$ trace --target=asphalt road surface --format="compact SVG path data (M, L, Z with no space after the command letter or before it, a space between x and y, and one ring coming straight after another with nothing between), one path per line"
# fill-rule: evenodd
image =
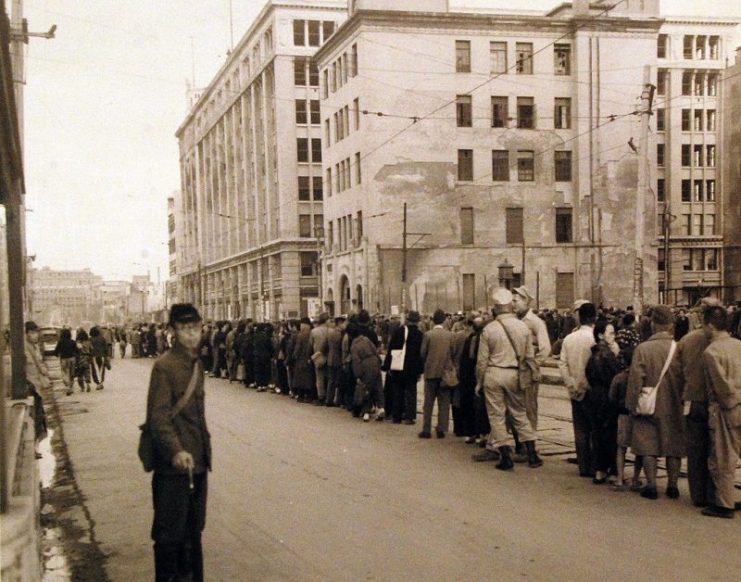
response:
M469 459L475 449L456 438L421 440L416 437L419 427L360 421L343 411L302 405L276 394L259 394L223 380L207 381L207 417L213 440L214 468L210 476L208 514L204 540L207 581L337 581L616 580L741 580L741 520L715 520L702 517L689 502L684 480L680 500L647 501L632 493L616 493L576 476L576 468L557 455L549 456L540 470L519 465L510 473L497 472L492 463L476 464ZM69 456L80 492L111 581L153 580L150 476L142 472L136 453L138 426L144 419L147 384L152 360L115 360L104 391L68 396L56 391ZM541 402L541 411L548 413L548 402Z

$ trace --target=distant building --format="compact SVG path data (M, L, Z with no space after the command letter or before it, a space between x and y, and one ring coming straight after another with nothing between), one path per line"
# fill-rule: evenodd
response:
M182 216L178 218L182 211L181 196L179 192L175 192L173 196L169 197L167 201L168 205L168 210L167 214L168 220L168 275L165 285L165 307L173 304L179 302L178 287L178 267L177 252L179 232L183 224Z
M129 281L103 281L101 288L101 293L103 308L103 316L100 322L112 324L122 324L125 322L130 286Z
M735 65L726 69L723 75L723 93L724 113L721 125L724 133L723 166L723 181L725 185L723 200L723 221L725 285L727 301L741 301L741 47L737 47Z
M103 304L102 291L103 282L101 277L94 274L90 269L76 270L54 270L48 267L36 268L30 270L32 318L40 325L68 325L73 326L93 324L101 321Z
M319 114L319 73L311 58L318 48L329 39L347 14L345 0L270 0L231 53L218 73L199 97L176 133L180 148L183 231L183 247L176 248L180 299L200 305L206 318L250 317L257 319L304 316L319 296L318 244L323 228L322 138Z

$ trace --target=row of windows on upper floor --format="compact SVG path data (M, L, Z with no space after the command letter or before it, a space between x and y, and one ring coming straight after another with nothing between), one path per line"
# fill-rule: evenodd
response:
M535 54L533 42L514 42L514 54L510 54L511 43L503 41L490 41L489 46L489 74L498 74L512 73L520 75L531 75L536 70L541 71L540 59L549 58L543 53ZM565 43L555 43L553 46L551 71L558 76L571 75L571 44ZM455 71L462 73L472 73L471 41L467 40L455 40ZM511 56L514 56L514 68L509 64ZM535 67L536 56L539 66Z
M293 22L293 42L294 46L301 46L318 47L322 45L334 34L337 24L333 21L327 21L296 19Z
M712 109L681 109L681 131L712 132L716 132L716 110ZM656 111L656 125L657 131L667 131L666 118L666 109L659 107Z
M721 38L717 35L683 35L682 55L684 59L691 60L719 60L721 57ZM671 51L671 37L667 34L659 34L657 41L657 57L662 59L669 58Z
M513 167L517 170L517 182L536 182L536 175L535 152L531 150L516 150L516 163ZM491 177L491 181L498 182L510 181L510 150L491 150L491 173L485 177ZM475 177L474 172L474 150L468 149L459 149L457 160L457 179L462 182L477 181L485 176ZM573 163L571 151L554 151L554 181L559 182L572 182L572 167Z
M704 180L700 179L690 180L692 179L683 179L681 182L681 201L685 203L696 202L701 202L716 203L716 181L713 179ZM657 202L666 202L667 197L666 180L660 177L657 181L657 187L656 192Z
M349 54L347 50L336 59L323 70L323 74L322 97L325 98L339 89L347 83L349 79L355 77L358 73L358 48L356 42L350 48Z
M718 81L719 77L718 73L699 70L694 70L690 71L683 71L682 76L681 94L684 96L717 96ZM657 74L657 95L666 95L667 93L670 74L667 69L658 69Z

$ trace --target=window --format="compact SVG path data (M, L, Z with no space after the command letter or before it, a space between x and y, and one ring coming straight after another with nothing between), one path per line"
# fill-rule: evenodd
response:
M657 73L657 95L665 95L667 87L668 71L665 69L659 69Z
M571 75L571 45L567 44L554 44L554 75Z
M309 85L312 87L319 87L319 73L318 66L313 63L309 63Z
M525 181L534 181L534 152L530 150L519 150L517 154L518 181L522 182Z
M475 294L475 274L469 273L462 273L462 298L463 304L462 306L464 311L469 311L475 309L475 303L476 299Z
M693 36L685 35L683 39L683 55L684 59L689 59L690 61L693 57Z
M715 235L715 215L711 214L706 214L704 222L704 228L703 235Z
M704 165L703 146L701 145L694 145L693 148L693 167L701 167Z
M299 217L299 236L302 238L311 238L312 235L311 230L311 215L305 214L301 214Z
M524 239L523 228L523 208L506 208L506 244L523 244Z
M326 146L329 147L331 142L330 137L331 139L331 125L330 120L329 118L325 120L325 126L324 137Z
M325 183L327 188L327 192L328 196L332 196L332 170L331 168L327 168L325 175Z
M471 72L471 50L470 41L455 41L456 55L456 72Z
M693 227L692 234L696 236L702 235L703 229L703 214L693 214Z
M664 34L659 34L657 44L657 58L667 58L668 49L668 35Z
M705 82L705 77L704 73L696 72L694 78L694 82L693 95L697 96L701 96L704 94Z
M314 216L313 231L312 235L316 238L322 238L324 229L324 219L323 214L315 214Z
M692 271L692 264L691 249L682 249L682 263L684 271Z
M709 58L715 60L720 59L720 36L709 36Z
M509 150L492 150L492 181L509 181Z
M307 110L306 105L307 105L305 100L295 100L295 109L296 111L295 116L297 124L307 124Z
M517 74L533 74L533 43L516 43L516 70Z
M693 131L703 131L704 127L703 120L703 110L699 109L695 109L693 112Z
M354 161L355 167L355 174L356 184L361 184L362 180L361 167L361 156L359 152L356 152Z
M306 86L307 79L306 75L305 60L301 58L295 58L294 61L294 82L296 86Z
M687 96L692 95L692 72L688 71L684 71L682 75L682 95Z
M691 146L688 144L682 144L681 153L681 163L683 167L690 167L691 163Z
M309 144L307 138L297 138L297 162L309 162Z
M707 96L717 96L717 87L718 77L717 73L709 73L707 79Z
M321 139L317 138L312 138L311 141L312 158L312 162L317 163L322 161L322 154Z
M295 46L305 46L306 42L305 31L305 20L293 20L293 41Z
M707 37L703 36L697 36L695 40L695 58L698 60L704 60L706 57L705 50L705 46Z
M535 112L534 99L530 97L517 97L517 127L523 129L535 129L535 121L534 116Z
M705 249L704 253L705 263L705 270L718 270L718 249Z
M690 117L691 111L688 109L682 109L682 118L681 123L682 131L691 131L691 124Z
M573 243L572 220L572 208L556 208L556 222L555 226L556 230L556 243Z
M490 72L494 74L499 73L507 73L507 42L490 42Z
M358 239L362 239L364 230L363 229L363 215L362 211L358 211L357 213L357 217L356 221L357 225L357 233Z
M492 127L496 127L500 128L507 127L508 123L508 97L496 96L491 98L492 114Z
M693 195L693 202L703 202L703 180L694 180Z
M308 201L311 199L310 190L310 178L307 176L298 176L298 199L301 201Z
M706 202L716 202L715 191L715 180L706 180Z
M658 262L657 267L658 271L662 272L666 270L666 266L665 249L659 247L658 252Z
M457 127L472 127L472 100L471 96L465 95L459 95L456 99L456 105Z
M463 149L465 150L458 150L458 181L473 181L473 150Z
M317 274L317 268L318 256L316 252L302 251L300 254L300 271L301 277L315 277Z
M559 309L570 309L573 303L575 296L575 280L574 273L556 273L556 307Z
M312 178L312 182L313 198L315 201L319 201L323 200L323 182L321 177L316 176Z
M353 107L354 127L354 131L358 131L360 127L360 113L359 98L353 99Z
M657 180L657 202L666 202L666 192L665 179L661 178Z
M308 21L308 34L309 46L318 47L320 44L320 21Z
M555 181L560 182L570 182L572 179L572 151L554 151Z
M554 107L554 129L571 129L571 98L555 98Z
M710 132L716 131L716 110L706 110L706 130Z
M320 102L317 100L310 100L310 106L311 124L316 125L320 125Z
M681 183L681 202L691 202L691 181L687 179L683 179Z
M474 244L474 216L472 207L462 207L460 211L461 231L461 244L469 245Z
M331 36L334 32L335 28L335 21L323 21L322 23L323 35L323 39L325 43Z
M665 144L657 144L657 166L662 167L666 166L665 165Z
M357 44L353 44L351 48L351 59L350 76L353 77L358 74L358 51Z
M657 127L657 131L665 131L665 108L658 108L656 111Z

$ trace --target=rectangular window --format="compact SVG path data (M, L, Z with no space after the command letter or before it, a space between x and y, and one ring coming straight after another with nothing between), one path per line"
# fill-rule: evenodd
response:
M490 42L490 72L493 74L507 73L507 42Z
M458 149L458 181L473 181L473 150L463 149L464 150Z
M705 249L705 270L718 270L718 249Z
M312 178L312 182L313 198L315 201L319 201L323 200L323 182L321 177L316 176Z
M556 305L557 309L570 309L575 299L575 290L574 273L556 273Z
M299 236L302 238L311 238L311 215L305 214L301 214L299 217Z
M657 44L657 58L667 58L668 46L668 35L664 34L659 34Z
M709 73L707 79L707 96L717 96L717 89L718 77L717 73Z
M335 28L335 21L322 21L323 37L323 41L325 42L331 37L334 32Z
M307 105L305 100L295 100L295 118L297 124L307 124L307 110L306 105Z
M308 23L308 41L309 46L316 47L320 45L320 21L309 20Z
M469 245L474 244L474 218L473 207L462 207L460 211L461 235L461 244Z
M523 208L506 208L506 244L522 244L524 239L523 228Z
M706 214L704 222L704 228L703 235L715 235L715 215L711 214Z
M657 202L666 202L666 192L665 179L659 178L657 181Z
M312 158L312 162L317 163L322 162L322 155L321 138L312 138L311 140Z
M571 129L571 98L555 98L554 105L554 129Z
M331 142L331 125L330 120L329 118L325 120L325 127L324 136L325 142L327 147L329 147Z
M689 35L685 35L683 39L683 55L684 59L692 60L693 56L693 37Z
M311 124L316 125L320 125L320 104L319 100L310 100L310 114Z
M522 182L529 181L534 181L534 151L530 150L519 150L517 154L518 181Z
M693 167L702 167L704 164L703 145L694 145L693 148Z
M694 214L693 219L692 234L696 236L701 236L703 231L703 214Z
M685 71L682 75L682 96L688 96L692 94L692 75L693 75L691 71Z
M504 96L495 96L491 98L492 116L492 127L499 128L503 128L508 126L508 98Z
M363 215L362 211L358 211L357 214L356 225L357 223L357 233L358 239L362 239L364 230L363 227Z
M327 191L327 195L331 197L332 193L332 171L331 167L327 169L325 175L325 183Z
M715 189L715 180L706 180L706 202L716 202Z
M309 162L309 143L307 138L297 138L297 161L302 163Z
M305 60L302 58L294 58L294 81L295 85L301 87L306 86L307 81L305 64Z
M665 249L661 248L659 249L658 250L658 263L657 267L658 271L662 272L666 270L666 266Z
M696 60L702 60L706 59L705 46L707 38L706 36L697 36L695 39L695 56Z
M571 44L554 44L554 74L559 76L564 75L571 75Z
M693 95L697 96L701 96L704 94L705 84L705 77L704 73L696 72L694 78L694 82Z
M571 208L556 208L556 222L555 226L556 230L556 243L573 243L572 220L572 216L573 212Z
M706 127L708 132L712 132L716 131L716 111L710 109L706 111Z
M703 120L703 109L693 109L693 131L703 131L704 127Z
M315 238L323 238L324 234L324 218L323 214L315 214L313 218L314 218L312 235Z
M682 144L681 153L681 163L683 167L691 167L691 146L688 144Z
M353 44L351 48L351 57L350 76L353 77L358 74L358 51L357 44Z
M691 249L682 249L682 266L684 271L692 271L692 264Z
M709 58L715 60L720 59L720 36L709 36Z
M509 150L492 150L492 181L509 181Z
M657 95L666 95L668 75L668 71L665 69L659 69L657 73Z
M307 176L298 176L298 199L301 201L308 201L311 199L310 190L310 178Z
M666 126L665 117L665 108L658 108L656 111L657 127L657 131L665 131L665 124Z
M353 110L354 126L354 130L357 131L360 129L360 113L359 98L353 99Z
M305 20L293 20L293 41L295 46L305 46L306 42L305 31Z
M572 179L572 151L554 151L555 181L560 182L570 182Z
M472 127L472 97L468 95L460 95L456 97L456 109L457 127Z
M517 127L523 129L535 129L535 112L534 99L531 97L517 97Z
M456 72L471 72L471 45L470 41L455 41L456 55Z
M688 109L682 109L682 114L681 125L682 131L691 131L691 111Z
M657 166L660 167L664 167L665 165L665 144L657 144Z
M362 180L361 167L361 156L359 152L356 152L354 161L355 167L355 174L356 184L361 184Z
M323 70L323 79L322 94L325 99L329 96L329 68Z
M475 303L476 299L475 294L475 274L469 273L464 273L462 276L462 299L463 303L462 307L464 311L470 311L476 308Z
M691 202L691 181L687 179L683 179L681 183L681 202Z
M703 187L704 183L703 180L694 180L693 189L693 202L703 202Z
M309 85L312 87L319 87L319 70L317 65L313 63L309 63Z
M302 251L300 254L300 273L301 277L315 277L317 273L317 268L318 256L316 252L306 251Z
M533 43L516 43L516 70L517 74L533 74Z

